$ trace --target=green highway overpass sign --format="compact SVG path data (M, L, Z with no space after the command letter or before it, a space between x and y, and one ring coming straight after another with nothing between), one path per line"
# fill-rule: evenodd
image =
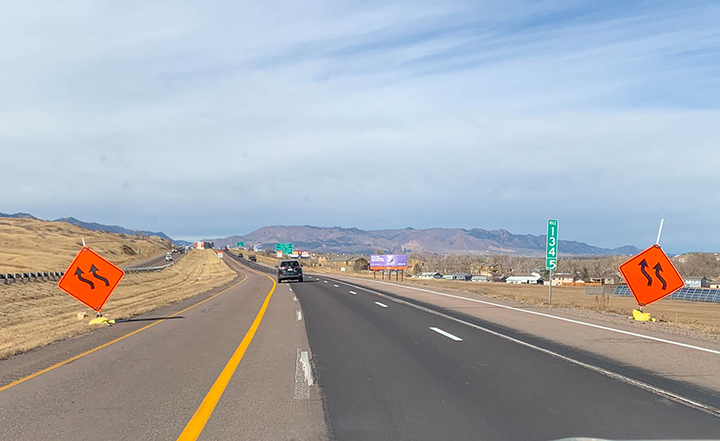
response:
M558 242L557 238L558 230L558 220L548 220L547 229L546 263L546 270L553 271L557 270L557 262Z
M292 254L293 248L293 244L291 243L276 243L276 251L280 251L284 254L288 255Z
M244 242L240 241L242 242L237 242L237 247L239 248L243 248L244 246Z

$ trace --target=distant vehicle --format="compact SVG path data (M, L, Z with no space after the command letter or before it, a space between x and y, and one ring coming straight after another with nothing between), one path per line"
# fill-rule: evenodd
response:
M245 257L243 255L243 253L238 253L239 257L241 258Z
M299 282L303 282L303 276L302 267L297 260L284 260L280 262L278 268L278 272L277 279L279 284L284 280L296 280Z
M173 261L173 259L172 252L168 252L165 257L165 260L168 261Z
M249 255L249 260L253 262L257 262L257 259L255 255L251 255L250 257Z

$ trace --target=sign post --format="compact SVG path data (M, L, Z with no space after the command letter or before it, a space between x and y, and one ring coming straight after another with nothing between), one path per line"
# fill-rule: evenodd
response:
M548 303L552 304L552 277L553 271L557 270L557 256L558 246L557 242L558 228L558 220L550 219L547 223L547 234L546 257L546 268L549 272L549 286Z

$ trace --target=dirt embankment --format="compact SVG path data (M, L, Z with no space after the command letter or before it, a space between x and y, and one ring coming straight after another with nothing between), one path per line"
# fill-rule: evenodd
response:
M68 223L25 219L1 218L0 223L0 273L10 273L44 271L64 271L82 246L83 237L88 246L118 266L122 266L150 258L170 249L171 243L158 237L130 236L99 231L91 231Z
M87 332L92 329L87 322L94 317L94 312L61 290L53 283L28 283L22 284L0 285L0 358L4 358L51 342ZM182 300L230 282L237 275L211 250L194 250L170 267L158 272L126 274L103 309L103 314L112 319L126 318L152 310L164 305ZM89 317L79 321L77 314L87 312Z

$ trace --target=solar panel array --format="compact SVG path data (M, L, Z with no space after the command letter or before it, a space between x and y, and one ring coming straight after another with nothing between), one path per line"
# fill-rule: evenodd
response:
M696 288L689 288L685 287L677 291L668 297L667 298L679 300L685 300L703 302L711 302L720 303L720 289ZM615 288L613 295L620 296L633 296L627 285L620 285Z

